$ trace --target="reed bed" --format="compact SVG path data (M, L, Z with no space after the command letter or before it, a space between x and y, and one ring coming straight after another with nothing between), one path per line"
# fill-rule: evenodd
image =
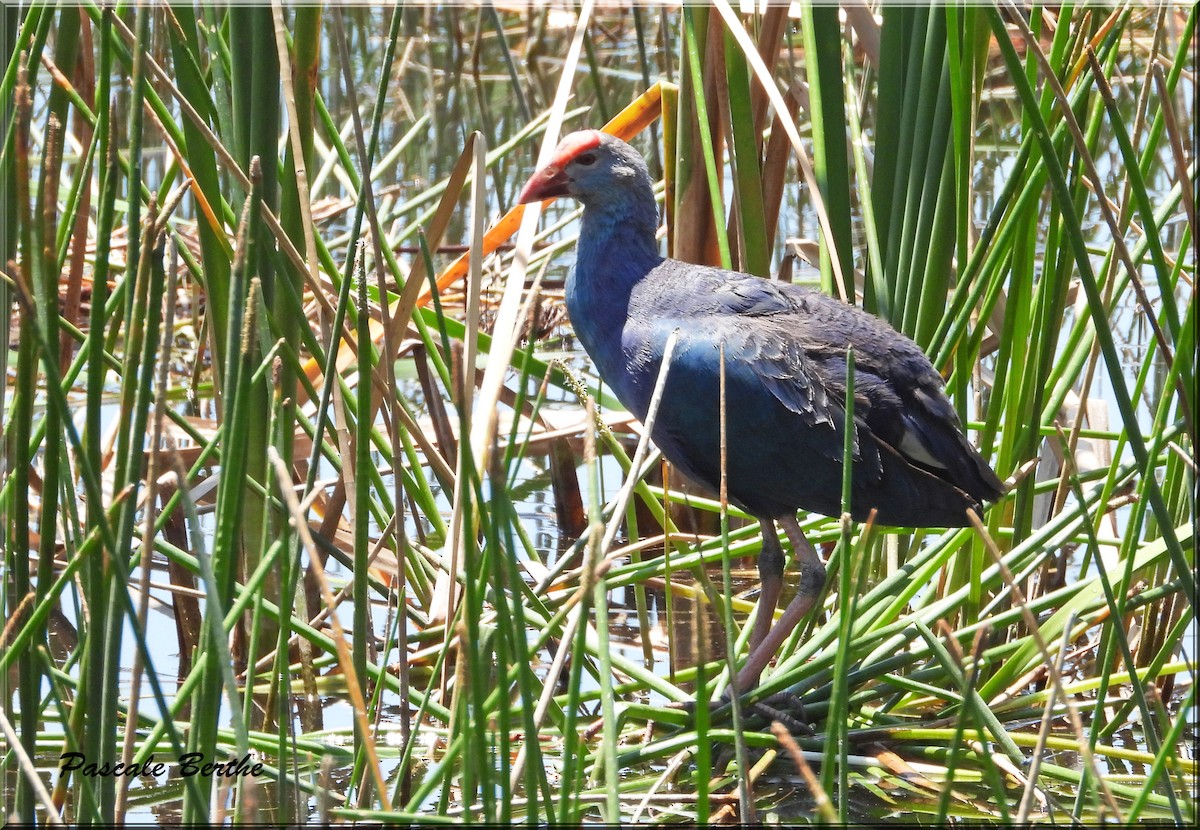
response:
M1195 115L1195 7L707 5L611 6L581 5L213 6L4 6L2 194L3 455L0 479L5 623L0 638L3 813L22 822L378 822L983 821L1195 821ZM720 700L756 612L751 572L762 541L733 506L679 484L571 345L560 289L577 225L573 205L513 206L518 186L568 129L602 126L640 146L661 183L666 250L678 258L815 284L888 320L929 352L974 440L1010 489L975 528L922 532L802 516L830 564L826 594L754 693L730 706L686 705ZM97 765L166 763L164 772L141 777L67 768L69 756ZM184 757L231 765L229 775L185 775ZM787 690L804 710L775 703Z

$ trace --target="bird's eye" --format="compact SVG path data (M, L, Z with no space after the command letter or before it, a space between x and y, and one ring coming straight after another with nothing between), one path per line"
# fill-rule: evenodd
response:
M595 155L591 153L585 153L576 157L576 162L581 165L588 166L592 165L596 159Z

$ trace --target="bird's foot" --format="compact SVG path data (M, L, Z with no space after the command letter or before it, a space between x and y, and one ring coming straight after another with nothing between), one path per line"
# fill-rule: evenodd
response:
M743 712L755 720L761 719L769 723L777 720L794 735L810 735L815 734L813 727L807 721L805 707L799 695L789 691L782 691L773 694L764 699L744 704ZM717 720L728 717L732 709L732 701L728 689L720 699L709 703L710 719ZM681 703L671 704L671 708L680 708L693 715L696 711L697 701L686 701Z
M814 735L815 731L808 721L804 704L799 695L789 691L781 691L750 705L750 711L767 719L772 722L780 722L792 735Z

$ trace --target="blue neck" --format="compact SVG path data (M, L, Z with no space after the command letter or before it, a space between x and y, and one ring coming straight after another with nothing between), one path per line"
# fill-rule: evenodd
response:
M633 286L662 261L655 236L657 225L657 210L652 191L647 187L616 188L607 193L602 201L584 200L585 206L576 254L576 264L567 282L567 296L569 305L580 304L579 313L585 318L600 312L610 312L617 306L623 311Z
M656 241L657 209L650 186L629 188L615 188L606 193L603 201L586 200L575 263L566 283L566 302L574 331L598 370L627 407L632 406L634 398L623 345L632 290L648 273L662 262Z

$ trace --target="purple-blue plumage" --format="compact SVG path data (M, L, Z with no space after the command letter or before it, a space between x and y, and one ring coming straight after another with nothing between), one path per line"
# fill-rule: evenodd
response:
M631 412L644 421L669 336L680 331L652 436L667 459L714 490L720 482L720 353L723 346L726 371L727 486L730 498L760 520L764 540L759 562L762 590L746 662L736 676L736 689L753 687L781 644L821 596L825 566L795 520L798 508L834 516L841 513L847 353L852 346L855 357L854 451L851 504L852 517L863 521L874 508L878 523L905 526L964 526L969 514L1002 493L1002 483L966 440L957 417L942 390L942 380L916 344L871 315L817 293L747 275L660 258L655 237L657 213L650 179L643 158L625 142L597 131L581 131L565 137L550 164L537 171L522 190L520 202L570 195L585 205L575 265L566 285L567 308L576 333L603 378ZM775 524L784 527L801 568L795 595L777 622L771 623L783 583L784 557Z
M585 205L575 267L567 282L567 308L576 333L600 374L635 416L645 418L667 337L677 327L681 334L652 436L666 457L694 478L715 488L719 480L719 348L724 343L727 391L727 478L730 498L756 516L774 518L801 509L837 516L841 506L846 351L854 347L856 448L853 472L852 515L863 521L874 507L879 524L907 526L961 526L968 523L965 511L1000 495L1001 483L964 437L957 416L942 392L942 380L918 346L874 316L818 293L746 275L659 257L655 237L657 214L650 180L641 155L616 137L589 131L568 137L553 164L533 177L522 201L553 195L572 195Z

